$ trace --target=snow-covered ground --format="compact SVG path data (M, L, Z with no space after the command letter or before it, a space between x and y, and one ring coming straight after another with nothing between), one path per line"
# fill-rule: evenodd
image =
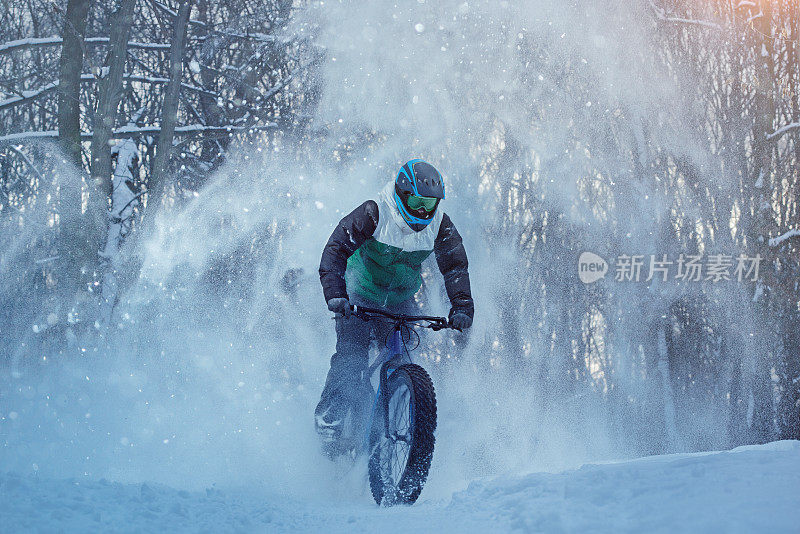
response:
M377 532L400 529L417 532L797 532L800 527L800 441L783 441L760 446L750 446L722 452L666 455L619 462L587 465L575 470L478 480L443 501L427 500L424 493L417 506L381 510L372 504L365 490L351 500L330 499L326 504L316 497L307 501L275 495L264 489L184 491L161 485L122 484L106 480L51 480L12 474L0 474L0 529L4 532L50 531L102 532L106 531L157 532ZM342 487L354 485L344 480Z

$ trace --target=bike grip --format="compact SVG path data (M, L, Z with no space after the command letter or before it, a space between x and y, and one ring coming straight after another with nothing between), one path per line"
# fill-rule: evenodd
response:
M454 326L452 322L453 321L448 321L446 327L460 332L463 333L463 330Z
M351 313L351 314L357 312L356 306L352 304L349 304L349 309ZM345 314L336 312L333 318L331 318L335 320L337 317L341 316L345 316Z

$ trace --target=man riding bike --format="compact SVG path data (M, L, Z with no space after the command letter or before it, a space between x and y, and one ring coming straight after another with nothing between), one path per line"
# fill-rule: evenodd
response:
M316 428L325 443L335 442L341 432L342 423L348 411L373 393L367 375L370 339L383 340L392 326L382 321L365 322L351 316L352 304L381 309L394 313L413 314L417 306L413 297L422 285L421 263L434 251L451 305L449 320L452 327L462 330L471 327L474 310L470 287L467 256L459 234L449 217L437 207L446 196L442 176L433 166L415 158L403 165L396 178L388 183L379 194L377 200L368 200L338 222L324 249L319 270L321 283L328 308L337 314L336 321L337 343L323 392L315 411Z

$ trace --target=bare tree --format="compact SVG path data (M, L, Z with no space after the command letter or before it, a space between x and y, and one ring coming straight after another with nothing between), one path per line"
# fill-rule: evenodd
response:
M68 310L76 321L70 330L93 324L99 313L101 325L109 320L122 285L136 276L121 270L136 259L121 257L122 243L137 224L148 180L160 192L150 195L150 207L197 187L225 158L233 142L273 142L304 119L293 120L295 111L305 106L302 79L304 39L281 36L291 14L291 0L265 2L229 0L202 3L194 20L190 3L182 7L178 0L120 0L103 4L62 0L66 10L46 0L9 0L0 7L0 218L25 226L35 206L51 213L51 227L37 243L47 260L34 268L47 283L40 285L41 293L62 309L39 305L37 314L52 312L63 318ZM70 163L68 170L46 141L62 141ZM66 329L48 328L49 336ZM180 167L181 171L170 175L167 169ZM90 158L83 158L81 150L90 150Z
M104 193L107 199L112 193L111 166L111 150L110 143L122 92L122 83L127 57L127 45L133 22L133 10L137 0L122 0L121 4L111 18L110 39L105 65L98 73L100 87L97 107L94 115L91 154L91 177L103 185L97 188Z
M80 90L80 85L84 54L84 40L88 15L92 0L69 0L64 17L63 32L63 45L61 51L60 69L58 87L58 131L62 146L74 165L81 169Z
M162 201L167 185L165 177L173 144L173 139L177 118L184 52L191 4L190 0L181 0L180 6L174 20L173 38L170 56L170 80L167 86L162 110L161 129L156 150L156 154L152 172L148 186L150 202L155 206Z

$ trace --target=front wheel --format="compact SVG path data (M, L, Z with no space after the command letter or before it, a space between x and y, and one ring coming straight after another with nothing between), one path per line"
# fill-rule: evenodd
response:
M417 500L427 478L432 458L435 440L434 433L437 425L436 400L433 384L427 372L417 364L406 364L397 368L386 381L387 410L379 410L379 416L374 418L370 436L369 481L373 497L378 505L412 504ZM387 426L384 417L388 418Z

